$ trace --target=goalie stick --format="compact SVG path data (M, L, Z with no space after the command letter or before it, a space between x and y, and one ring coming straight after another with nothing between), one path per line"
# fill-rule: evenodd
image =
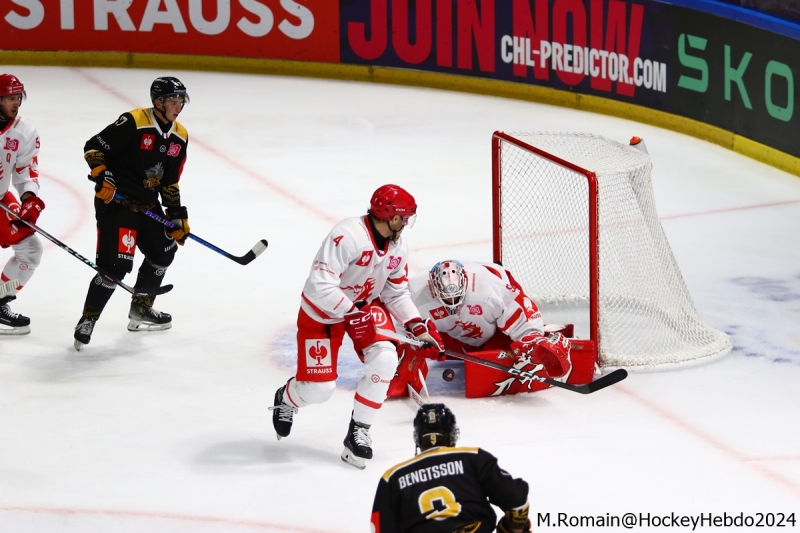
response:
M618 369L587 384L575 385L537 375L533 373L506 366L492 361L485 360L470 354L445 349L444 354L462 360L501 370L513 375L545 383L549 385L582 394L589 394L597 391L624 380L627 376L627 371L623 369ZM381 335L416 346L425 346L423 342L392 331L378 328L377 332ZM497 351L479 352L474 353L489 353L493 355L499 355L504 350L495 350Z
M74 257L75 257L94 270L103 278L121 287L129 293L143 297L160 295L170 291L174 286L170 284L150 289L137 289L126 284L107 273L100 267L71 248L36 225L22 219L11 209L0 202L0 208L16 218L20 222L24 224L43 236Z
M15 289L20 285L17 279L13 279L6 282L0 284L0 297Z
M187 233L186 237L194 240L220 254L242 265L247 265L266 250L268 245L267 240L262 239L258 242L245 254L241 256L236 256L229 253L197 236L192 233ZM152 219L157 221L170 229L175 229L178 227L167 219L141 206L137 205L118 193L116 193L114 198L130 208L147 216Z

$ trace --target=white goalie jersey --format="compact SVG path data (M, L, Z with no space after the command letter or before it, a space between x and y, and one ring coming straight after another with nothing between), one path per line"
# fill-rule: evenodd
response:
M489 263L462 262L467 279L466 293L462 303L453 313L435 297L431 289L427 271L413 276L409 282L412 299L423 319L429 318L433 320L438 331L464 344L479 347L489 341L498 330L516 342L525 335L534 332L543 333L544 324L541 314L533 301L529 299L501 266Z
M369 302L379 297L396 320L402 324L419 316L408 291L407 263L409 251L401 235L394 243L390 239L382 250L378 250L370 232L368 216L346 218L336 225L326 237L315 258L303 290L301 306L310 317L327 324L340 322L356 300Z
M38 154L40 142L38 133L35 128L19 116L10 121L0 133L0 199L10 188L12 184L15 188L19 197L27 191L38 195L39 188L38 179Z

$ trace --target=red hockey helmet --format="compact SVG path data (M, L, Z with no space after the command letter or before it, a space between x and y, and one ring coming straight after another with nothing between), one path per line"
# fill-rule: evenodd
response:
M23 83L15 76L10 74L0 74L0 97L2 97L17 94L22 94L22 99L26 99L26 94Z
M391 219L394 215L400 215L403 219L403 225L413 225L416 215L417 205L412 195L397 185L388 184L380 187L373 193L370 203L370 208L368 212L380 220L387 221Z

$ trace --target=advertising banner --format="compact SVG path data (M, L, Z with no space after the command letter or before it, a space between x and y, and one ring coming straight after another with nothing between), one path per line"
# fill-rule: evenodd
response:
M0 49L139 52L310 61L398 68L514 82L602 97L678 115L726 130L800 158L800 143L793 141L800 122L795 106L800 65L800 32L779 32L780 25L757 25L753 16L726 16L691 5L683 0L133 0L0 0Z
M52 50L130 52L204 55L309 61L337 62L339 58L338 0L315 1L311 0L0 0L0 50Z
M717 126L799 157L800 145L792 140L800 122L794 106L800 63L800 42L747 24L663 2L607 0L341 0L341 62L413 69L503 80L548 87L619 100L675 114Z

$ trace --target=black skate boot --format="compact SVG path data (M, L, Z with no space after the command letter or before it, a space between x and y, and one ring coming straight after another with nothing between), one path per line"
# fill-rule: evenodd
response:
M366 459L372 459L373 455L371 444L371 439L369 433L369 425L359 423L351 419L347 435L344 441L344 449L340 458L345 462L360 469L366 468Z
M74 335L75 343L74 341L74 346L77 351L81 351L82 347L90 342L94 327L96 323L96 320L81 316L75 328Z
M276 391L274 399L274 405L268 409L273 410L273 425L277 435L278 440L289 435L293 422L293 415L299 412L297 408L284 402L282 398L287 385L284 385Z
M157 310L150 306L140 303L132 302L128 317L130 320L127 329L134 332L143 331L158 331L172 328L171 315Z
M12 312L7 304L16 298L15 296L6 296L0 299L0 335L22 335L30 333L30 320L28 317Z

